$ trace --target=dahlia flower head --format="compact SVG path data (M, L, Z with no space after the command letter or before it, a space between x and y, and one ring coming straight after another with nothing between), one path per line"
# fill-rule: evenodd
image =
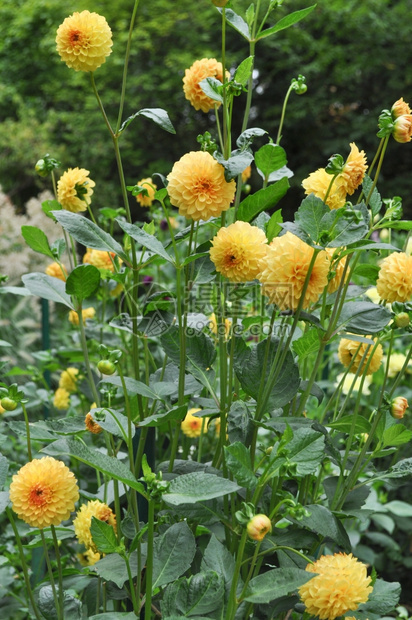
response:
M185 75L183 79L183 89L186 98L196 110L201 110L206 113L216 106L220 106L220 102L212 99L206 95L200 87L200 83L207 78L214 78L223 83L223 70L222 63L213 58L204 58L200 60L196 60L190 68L185 70ZM226 78L230 79L230 73L226 70Z
M242 221L237 221L227 227L222 227L212 241L210 251L210 259L214 264L217 271L233 282L247 282L257 278L260 271L259 261L265 257L267 246L267 239L264 232L257 227Z
M383 355L383 349L380 344L375 348L373 344L369 344L365 342L360 342L350 339L342 338L339 345L338 352L338 356L341 363L347 368L350 366L350 373L356 373L361 366L360 374L370 375L377 371L381 366ZM371 336L366 337L371 338Z
M89 178L89 170L77 168L69 168L60 178L57 184L57 198L63 209L76 213L86 211L91 202L91 197L93 193L93 189L95 182Z
M96 13L85 10L80 13L75 11L71 16L67 17L59 27L57 31L56 41L57 49L62 61L66 63L69 68L79 71L93 72L103 64L111 52L112 42L112 32L105 18Z
M66 267L64 265L60 266L57 262L53 262L46 268L45 273L50 276L53 277L57 278L63 281L66 281L66 277L67 271Z
M184 419L181 424L181 429L183 433L187 436L191 438L196 438L200 436L202 431L203 417L198 417L192 414L202 410L199 408L192 408L188 410L188 411Z
M82 316L83 322L87 319L92 319L96 316L96 311L94 307L89 307L82 310ZM70 310L68 317L69 321L72 325L77 326L79 325L79 313L73 310Z
M115 258L116 254L114 252L110 252L98 250L87 248L87 250L83 257L83 263L92 265L99 269L105 269L114 273L115 269L113 262Z
M172 204L179 209L179 213L189 219L196 220L207 220L212 217L216 217L228 209L235 196L236 184L234 180L227 182L224 175L224 168L207 151L188 152L175 164L168 176L168 193Z
M265 296L281 310L296 310L299 304L308 270L315 250L289 231L284 235L275 238L267 247L265 257L258 262L260 270L258 277L263 286L262 291ZM328 283L328 275L330 267L330 263L327 253L322 250L317 256L311 272L302 307L304 309L317 301Z
M382 260L376 286L379 297L384 300L391 303L396 301L403 302L409 301L412 295L412 256L402 252L394 252Z
M61 410L65 410L69 408L70 402L70 394L68 390L60 386L55 392L53 400L53 404L56 409Z
M14 512L30 526L42 529L51 525L59 526L64 520L69 518L79 498L79 490L75 476L64 463L49 456L39 459L35 459L23 466L13 478L10 487L10 498Z
M138 181L137 185L146 189L148 194L147 196L141 193L136 195L136 199L139 204L143 207L149 207L153 204L155 194L157 189L157 185L153 183L153 182L150 176L149 178L145 178Z
M306 571L318 574L299 588L299 594L308 614L315 616L321 620L334 620L349 611L355 611L361 604L366 602L373 589L371 585L371 577L367 576L366 565L357 560L352 554L338 553L332 555L321 556L315 563L307 565Z
M77 384L79 372L79 369L74 367L68 367L66 370L62 371L59 381L59 388L63 388L69 393L77 391Z
M105 522L112 526L115 532L117 531L116 520L115 514L107 504L98 500L92 500L86 503L88 504L83 504L78 512L73 522L75 534L79 542L85 545L87 549L91 549L95 553L98 551L93 541L90 529L93 517Z

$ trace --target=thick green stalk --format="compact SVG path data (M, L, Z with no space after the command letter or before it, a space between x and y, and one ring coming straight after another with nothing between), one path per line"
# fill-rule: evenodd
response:
M291 84L288 89L287 93L286 93L282 109L281 117L279 125L279 128L277 136L276 142L279 146L281 140L282 134L282 130L284 122L286 111L288 100L291 93L293 89L293 85Z
M153 499L149 499L148 503L149 507L148 520L148 533L147 550L146 573L146 588L145 611L145 620L151 620L152 582L153 584L153 553L154 529L155 503Z
M60 552L58 542L54 525L51 525L50 527L52 535L55 553L58 571L58 590L59 600L60 606L63 611L64 608L64 599L63 580L61 560L60 556Z
M82 307L81 304L77 311L79 320L80 337L85 366L88 378L94 401L98 408L100 403L100 397L95 384L91 368L86 339L85 333L84 324L82 313Z
M237 553L236 561L235 566L229 597L225 620L234 620L238 603L237 602L237 597L236 597L238 581L242 564L243 562L243 557L248 535L246 528L244 528L241 537Z
M51 587L57 615L58 620L64 620L63 609L60 599L60 592L57 594L55 582L49 554L46 540L44 534L43 530L41 528L40 534L42 541L46 563Z
M31 443L30 428L27 411L24 403L21 403L25 422L26 435L27 447L29 461L33 460L32 459Z

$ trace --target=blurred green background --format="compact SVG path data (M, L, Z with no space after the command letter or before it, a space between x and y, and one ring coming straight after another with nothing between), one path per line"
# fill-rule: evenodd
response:
M340 153L346 158L352 141L365 150L370 163L377 147L377 121L379 113L401 96L410 102L412 86L412 48L409 43L411 0L319 0L316 9L304 20L289 29L258 43L256 51L255 91L250 126L263 127L275 140L284 96L292 78L301 73L307 78L308 90L304 96L291 95L282 141L288 156L288 165L294 172L289 193L280 205L289 220L303 197L301 182L309 173L326 164L330 154ZM55 32L60 23L75 10L87 9L105 15L113 32L114 44L112 54L94 76L110 119L116 120L122 71L132 0L101 1L35 0L2 0L0 7L1 36L0 41L0 184L16 206L21 208L28 199L50 184L34 175L34 163L47 152L62 162L62 170L77 166L87 168L96 182L93 208L122 206L111 142L91 91L88 75L68 69L60 60L55 49ZM195 136L209 129L215 135L213 115L196 112L184 98L182 84L183 71L200 57L220 57L220 15L209 0L149 0L141 0L131 55L125 118L143 107L160 107L167 110L177 131L176 137L166 133L141 116L131 124L121 141L127 185L156 172L168 174L174 162L185 153L198 148ZM405 217L412 215L412 143L401 145L391 139L379 184L383 197L403 196ZM227 65L233 68L250 54L246 41L229 27ZM312 0L287 0L271 14L270 25L286 14L310 5ZM239 133L245 101L244 94L235 101L234 134ZM237 12L244 12L251 0L233 0L231 5ZM252 189L260 188L260 178L254 174L251 181Z

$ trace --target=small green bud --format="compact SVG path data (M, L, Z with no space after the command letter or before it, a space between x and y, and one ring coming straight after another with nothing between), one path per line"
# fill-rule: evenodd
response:
M305 82L305 78L303 75L299 74L297 79L293 78L291 83L293 89L298 95L302 95L306 93L308 88Z
M397 314L394 319L395 325L399 328L403 328L408 326L410 322L410 318L408 313L404 312L400 312L402 313Z
M108 360L100 360L97 365L98 370L104 375L112 375L115 373L116 369L116 365L112 362Z
M2 398L0 403L3 408L7 411L12 411L16 409L17 407L17 402L9 397L4 397L6 398Z

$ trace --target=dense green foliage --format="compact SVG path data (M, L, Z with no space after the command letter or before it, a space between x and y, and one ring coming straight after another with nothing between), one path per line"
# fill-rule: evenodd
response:
M291 79L301 73L305 74L309 88L305 97L291 96L282 144L288 153L289 165L295 173L291 190L283 203L291 215L301 197L300 182L308 173L325 164L331 153L341 152L345 158L349 151L348 134L372 159L377 143L373 138L379 112L401 96L409 101L412 77L407 70L412 52L408 46L409 10L407 0L328 0L320 0L316 9L308 18L293 27L259 43L253 123L266 129L275 138L283 99ZM78 165L89 169L97 183L94 206L117 206L117 175L113 154L86 75L69 70L58 58L54 41L56 28L72 10L90 9L105 15L114 33L113 53L96 75L97 84L111 119L116 119L124 51L127 39L130 5L126 0L114 3L93 0L73 3L51 0L3 0L0 10L3 35L0 45L0 183L15 202L21 204L42 186L33 171L34 162L48 151L62 160L62 168ZM220 22L217 11L208 0L196 4L191 0L182 0L172 4L166 0L154 0L139 11L130 66L125 117L143 107L161 107L167 110L177 130L176 137L165 134L147 120L139 119L125 135L121 143L128 184L157 171L167 175L171 162L189 150L197 149L196 137L200 130L214 129L212 118L194 110L184 98L181 81L185 70L197 58L207 55L220 57L220 45L214 34ZM403 196L405 208L410 211L408 168L410 147L390 149L380 186L384 196L391 196L395 190ZM227 34L229 44L228 65L234 66L250 54L246 42L229 29ZM282 13L308 6L307 0L294 0L275 10L275 22ZM245 100L244 95L236 101L235 127L239 127ZM248 0L232 0L236 10L247 9Z

